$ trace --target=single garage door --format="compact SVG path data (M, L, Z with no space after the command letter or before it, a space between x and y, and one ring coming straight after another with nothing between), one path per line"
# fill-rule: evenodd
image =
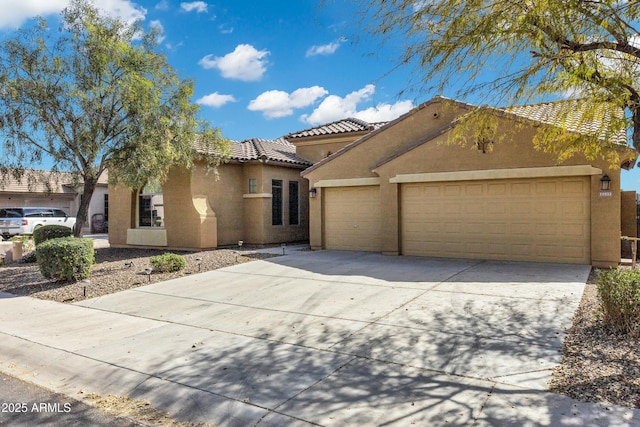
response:
M378 186L363 186L361 187L340 187L323 189L325 248L337 250L381 251L380 228L380 199Z
M401 188L401 227L402 253L409 255L581 263L590 263L590 182L588 177L555 177L541 179L499 180L403 184Z

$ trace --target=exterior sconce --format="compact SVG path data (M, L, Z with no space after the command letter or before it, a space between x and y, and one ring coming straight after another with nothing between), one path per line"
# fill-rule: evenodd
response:
M317 194L317 189L314 187L309 190L309 197L311 198L315 198Z
M600 182L600 187L599 196L602 197L612 197L611 185L611 181L610 177L606 174L605 174L601 177Z

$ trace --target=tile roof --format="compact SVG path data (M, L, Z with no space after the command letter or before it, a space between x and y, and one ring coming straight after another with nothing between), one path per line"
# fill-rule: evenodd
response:
M253 138L241 141L231 141L232 152L231 159L243 162L254 160L267 160L293 164L295 165L310 166L312 163L296 155L296 147L283 138L279 138L274 140L268 140L256 138Z
M372 131L385 125L388 122L371 123L355 118L348 118L336 121L300 131L288 134L284 138L291 140L292 139L317 136L334 135L356 132Z
M55 173L50 171L30 169L25 171L20 182L11 176L0 177L0 192L23 193L30 193L71 194L77 194L72 174L65 172L59 172ZM98 179L98 185L108 185L108 173L106 170Z
M560 101L509 107L499 109L511 114L542 123L562 127L572 132L596 136L600 139L605 139L617 144L627 145L627 137L624 130L612 134L607 134L606 124L614 120L624 119L624 112L620 109L604 104L594 113L588 112L585 105L579 100Z

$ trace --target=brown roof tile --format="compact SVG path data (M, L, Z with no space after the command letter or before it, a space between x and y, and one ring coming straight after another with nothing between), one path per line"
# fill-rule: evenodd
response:
M254 160L267 160L288 163L296 165L310 166L312 163L296 155L296 147L283 138L279 138L275 140L268 140L255 138L239 141L231 141L232 150L231 159L243 162Z
M73 188L75 187L73 177L70 173L64 172L55 173L50 171L30 169L25 171L21 180L17 180L10 175L0 179L0 192L21 193L27 193L31 192L40 193L63 194L76 194L77 190ZM108 181L108 172L106 171L98 178L98 185L107 185Z
M317 136L334 135L356 132L361 132L374 130L380 128L388 122L371 123L355 118L347 118L300 131L288 134L284 138L291 140L292 139Z
M606 129L607 124L612 120L624 118L624 111L603 103L595 114L587 112L586 107L582 101L578 100L550 102L502 108L503 111L534 121L555 126L563 127L569 131L598 137L600 139L605 139L617 144L627 145L627 138L624 130L608 135Z

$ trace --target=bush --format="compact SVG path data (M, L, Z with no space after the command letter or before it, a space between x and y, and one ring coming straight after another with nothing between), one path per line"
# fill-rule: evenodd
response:
M50 239L68 237L73 235L73 230L65 226L52 224L36 228L33 233L33 241L36 246Z
M599 271L597 278L597 285L600 298L603 317L604 322L607 328L616 333L625 334L636 334L640 333L640 270L634 269L624 269L618 268L605 271Z
M21 261L24 263L33 263L37 262L37 260L36 251L31 251L24 255L23 256Z
M177 254L171 253L166 253L164 254L150 257L150 263L154 269L164 273L167 272L174 272L182 270L186 267L186 262L183 256Z
M94 263L94 259L93 240L89 239L69 237L51 239L41 243L36 248L36 255L39 268L44 277L51 279L62 281L76 281L90 277L91 272L91 268Z

